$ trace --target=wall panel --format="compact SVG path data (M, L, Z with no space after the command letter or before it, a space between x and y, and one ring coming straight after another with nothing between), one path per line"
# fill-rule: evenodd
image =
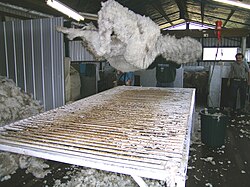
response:
M5 47L6 47L5 43L6 39L5 34L6 34L5 29L5 23L1 23L0 21L0 75L3 76L7 76L7 72L6 61L7 56L5 55L7 55Z
M23 20L4 22L0 23L0 55L1 53L0 62L0 74L15 81L16 85L29 94L33 95L34 99L39 100L43 105L45 110L49 110L61 106L65 104L64 95L64 59L63 34L56 31L56 26L63 26L63 18L48 18L44 19L28 20L23 21Z

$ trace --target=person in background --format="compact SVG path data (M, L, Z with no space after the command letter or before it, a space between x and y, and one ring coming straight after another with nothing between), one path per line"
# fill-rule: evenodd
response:
M117 76L116 85L118 86L123 85L130 86L134 86L134 72L122 72L118 70L116 76Z
M236 60L235 62L231 64L231 68L229 73L228 86L231 86L231 103L230 105L233 113L236 112L236 109L237 95L239 89L240 97L240 110L241 112L245 112L245 105L246 97L247 85L250 85L250 70L248 65L243 61L244 55L241 53L237 53L235 56Z
M157 82L156 87L174 87L174 83L176 76L176 69L180 68L181 66L181 65L176 63L172 61L168 61L164 58L162 56L158 56L154 61L149 67L148 69L152 69L156 67L156 78Z

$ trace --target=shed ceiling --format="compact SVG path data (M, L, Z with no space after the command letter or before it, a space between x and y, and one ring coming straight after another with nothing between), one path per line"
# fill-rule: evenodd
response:
M221 20L223 24L223 28L243 28L250 29L250 10L245 9L216 2L212 0L118 0L116 1L128 8L136 13L150 17L155 23L159 25L161 29L166 29L173 26L189 22L195 23L208 26L215 26L215 22L218 20ZM33 17L25 16L33 11L54 16L66 16L46 5L45 0L0 0L1 3L13 5L27 9L25 14L18 14L14 11L7 10L2 4L0 8L0 15L3 21L5 16L10 16L17 17L23 19L28 19ZM89 13L93 14L97 14L101 7L101 0L59 0L79 12ZM245 3L250 4L250 0L241 0Z

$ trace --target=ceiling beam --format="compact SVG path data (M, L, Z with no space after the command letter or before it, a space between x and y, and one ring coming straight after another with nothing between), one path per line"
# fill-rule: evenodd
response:
M127 7L134 12L138 14L143 15L150 17L150 15L144 14L147 12L145 6L148 5L152 5L150 4L154 2L154 0L140 0L134 1L128 0L124 0L120 2L118 3L120 3L124 6Z
M162 25L168 24L169 22L164 22L164 23L159 24L159 26L162 26ZM180 20L179 18L177 19L172 20L173 22ZM165 27L160 29L165 29L170 27ZM185 22L180 23L181 24ZM177 25L174 25L174 26L177 26ZM179 24L178 24L179 25ZM171 26L172 27L172 26Z
M30 19L41 18L52 17L54 16L50 15L39 12L32 10L17 6L9 4L7 4L0 2L0 12L11 17L14 17L22 19Z
M205 29L201 30L163 30L162 33L163 34L175 35L176 38L179 38L183 37L188 36L195 38L201 38L205 37L206 38L217 38L216 33L214 29ZM249 36L250 30L248 29L222 29L221 34L222 32L222 37L245 37Z
M202 22L200 21L192 20L191 18L190 22L200 25L202 25ZM203 26L205 26L213 28L215 27L215 25L207 23L203 23Z
M227 23L233 15L235 12L235 10L231 10L230 14L228 16L223 25L223 27L225 27ZM241 1L243 0L238 0Z
M204 14L204 17L213 18L217 20L222 20L224 21L227 20L220 17L208 15ZM250 27L250 24L248 24L244 23L231 20L228 20L228 21L233 23L238 24L244 25ZM192 14L201 15L199 13L193 12L189 12ZM214 25L215 27L215 22Z
M168 16L168 17L179 13L179 11L174 12L166 15ZM154 18L154 20L160 19L164 17L161 15L159 16ZM179 18L178 17L178 19L179 19ZM173 23L173 20L172 21Z
M167 22L171 24L171 26L174 26L173 22L171 20L167 15L162 7L162 6L159 1L160 0L155 0L157 1L151 2L151 6L161 14L167 21Z
M201 10L201 20L202 26L204 23L204 14L205 4L207 4L203 1L200 2Z
M187 23L189 21L189 17L187 9L187 5L186 0L175 0L176 3L180 11L180 19L184 19Z
M227 23L233 15L235 12L235 10L231 10L230 14L228 16L224 22L223 25L223 27L225 27Z

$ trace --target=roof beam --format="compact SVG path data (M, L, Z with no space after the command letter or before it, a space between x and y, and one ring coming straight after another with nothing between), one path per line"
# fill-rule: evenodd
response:
M214 29L203 29L202 31L200 30L162 30L162 34L176 35L175 36L176 38L180 38L182 37L189 36L195 38L200 38L204 37L215 38L217 37L215 33L216 33ZM223 37L245 37L249 36L250 30L246 29L222 29Z
M165 22L160 24L159 26L165 25L165 24L168 24L169 22ZM181 19L174 19L174 20L172 20L174 22L174 21L177 21ZM161 28L161 31L162 29L165 29L170 27L164 27L164 28ZM178 25L183 23L180 23ZM183 22L184 23L184 22ZM176 26L176 25L175 26Z
M145 8L146 5L149 4L153 3L155 1L153 0L141 0L133 1L129 0L126 0L119 2L126 7L128 7L128 8L136 13L150 17L150 15L146 15L145 13L147 12Z
M235 9L231 9L231 11L224 23L223 26L224 28L225 26L230 19L233 15L235 13ZM238 0L241 1L243 0Z
M172 22L168 16L166 14L159 1L160 0L156 0L158 1L151 2L152 7L158 11L168 22L169 24L170 22L171 26L174 26L173 22Z
M235 10L231 10L231 11L227 18L223 24L223 27L225 27L225 26L235 12Z
M204 14L205 4L207 4L203 1L200 2L201 10L201 20L202 26L204 23Z
M179 13L179 11L175 11L177 12L173 12L169 14L167 14L167 16L171 16ZM160 15L162 16L155 17L154 20L156 20L162 18L164 16ZM178 19L179 21L179 18ZM172 19L172 21L173 21L173 20Z
M39 12L32 10L17 6L9 4L7 4L0 2L0 12L1 12L6 15L10 15L8 16L24 19L30 19L52 17L52 15L50 15Z
M202 22L201 21L193 20L191 18L190 22L200 25L202 25ZM212 28L216 26L214 24L204 23L203 22L203 26L211 27Z
M225 21L226 19L221 18L219 17L207 15L204 14L204 17L215 18L213 19L221 20ZM246 26L250 26L250 24L248 24L244 23L231 20L228 20L229 21L236 24L241 24ZM189 12L192 14L201 15L199 13L193 12Z
M180 19L184 19L185 21L189 21L189 17L188 13L187 8L186 0L175 0L176 3L180 11Z

